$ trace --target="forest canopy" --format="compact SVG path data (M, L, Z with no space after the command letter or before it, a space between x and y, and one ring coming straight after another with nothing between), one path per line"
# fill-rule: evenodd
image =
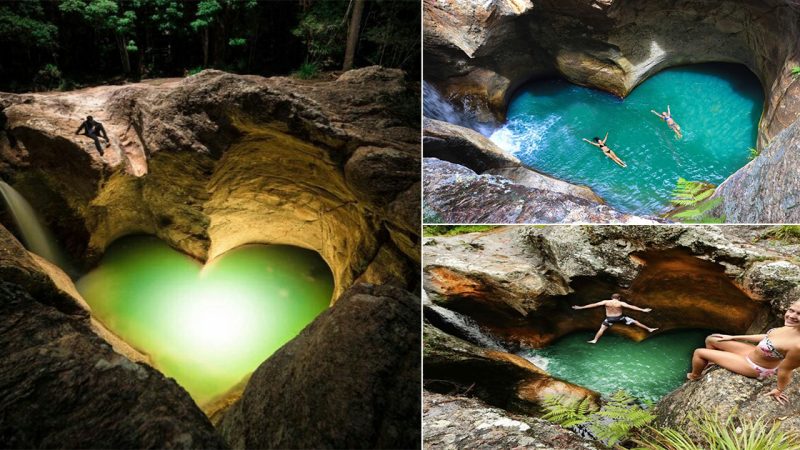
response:
M25 0L0 2L0 91L67 89L83 85L193 74L205 68L215 68L232 72L269 76L293 74L300 77L314 77L320 72L372 65L401 68L414 80L420 74L420 2L388 0L304 0L278 1L235 0Z

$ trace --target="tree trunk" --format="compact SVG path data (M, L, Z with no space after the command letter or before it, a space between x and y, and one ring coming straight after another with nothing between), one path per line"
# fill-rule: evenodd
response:
M365 1L363 0L355 0L355 2L348 30L348 35L344 60L343 69L345 71L349 70L353 67L354 57L358 41L362 15Z
M116 35L116 40L121 59L122 64L125 75L130 74L131 70L130 60L125 41L125 37L117 32Z
M205 26L203 30L203 68L208 67L209 45L209 26Z

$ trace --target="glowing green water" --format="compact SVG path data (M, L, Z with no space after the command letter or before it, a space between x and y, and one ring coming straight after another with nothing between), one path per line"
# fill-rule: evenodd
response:
M742 66L727 64L702 64L665 70L648 79L623 100L606 93L573 85L561 80L538 81L525 86L516 93L509 106L507 124L492 135L492 140L506 150L512 152L530 167L564 180L589 186L612 206L622 211L640 214L656 214L665 210L678 177L718 184L748 162L749 148L756 145L757 127L764 99L758 79ZM628 167L619 167L597 148L582 141L596 136L602 139L609 132L607 144ZM665 112L669 104L672 116L681 127L684 137L679 141L665 123L649 111Z
M568 335L547 348L527 351L522 354L554 376L608 395L622 389L638 398L656 401L685 382L694 349L704 346L704 338L711 332L700 330L679 330L656 335L638 343L613 334L605 334L595 346L586 342L593 337L594 332L581 332Z
M124 237L110 247L98 267L77 282L77 287L92 308L93 315L133 346L149 354L157 368L167 375L174 378L201 404L226 391L255 369L262 361L294 336L328 306L333 288L331 271L317 253L294 247L251 245L232 250L205 267L172 249L154 237Z

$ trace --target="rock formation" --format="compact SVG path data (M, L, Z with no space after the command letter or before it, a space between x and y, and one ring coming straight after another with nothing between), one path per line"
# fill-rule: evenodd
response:
M253 374L242 397L224 416L219 429L233 448L408 448L417 446L420 440L419 419L420 402L419 331L419 298L400 289L359 284L346 292L335 306L320 316L297 337L264 362Z
M426 447L440 449L483 448L544 448L558 450L596 449L595 446L558 426L546 421L528 416L513 415L501 409L490 407L475 399L466 397L454 397L425 391L423 409L426 418L423 424Z
M726 227L709 227L606 226L602 227L509 227L485 233L426 238L423 247L426 261L423 270L424 288L432 302L467 315L509 342L539 347L575 330L595 330L603 315L602 311L589 311L576 315L570 305L598 301L616 291L635 302L649 304L654 310L647 319L661 324L662 331L677 328L726 328L726 332L743 333L756 321L761 325L777 320L798 292L800 270L786 253L752 244L730 235ZM615 330L639 341L647 334L639 329L619 328Z
M578 330L595 331L604 314L599 310L575 312L569 306L597 301L617 292L633 303L653 308L646 318L665 330L683 328L705 328L733 334L757 334L782 324L783 311L800 296L800 267L796 260L797 245L759 239L768 227L718 226L693 227L629 226L578 227L552 226L544 227L502 227L486 232L424 238L423 288L431 304L464 314L484 332L499 339L506 348L545 346L557 338ZM700 381L686 383L658 403L656 409L658 424L682 428L689 424L689 414L698 414L702 408L718 408L724 417L735 412L753 418L765 414L768 420L779 419L785 429L800 430L800 415L790 406L781 406L763 395L774 387L774 380L754 380L720 369L711 369ZM512 371L493 369L494 377L472 375L480 371L463 369L469 361L483 361L477 367L503 366L489 355L499 354L495 347L483 347L425 328L425 386L441 392L448 382L462 388L475 383L470 393L494 406L521 413L519 401L511 402L518 382L498 378ZM639 328L616 327L608 330L638 341L647 337ZM451 371L428 369L442 363L440 354L461 355L448 358ZM787 395L800 397L800 388L793 381ZM447 352L430 348L440 342L449 342ZM435 311L426 311L426 317L433 317Z
M400 71L373 67L346 72L334 81L318 82L236 75L211 70L183 79L155 80L131 85L95 87L74 92L0 96L6 127L0 146L0 174L27 198L77 259L93 261L115 238L134 233L152 234L188 254L205 261L247 242L296 245L319 252L333 270L337 297L375 260L393 260L386 270L370 270L371 282L404 282L418 261L419 142L417 111L405 106L418 101ZM107 129L112 143L101 160L90 139L74 134L83 117L92 113Z
M247 441L256 446L414 447L419 445L419 301L412 293L419 285L419 98L400 71L370 66L322 82L234 75L211 70L183 79L154 80L119 86L103 86L71 92L17 95L1 94L0 175L28 199L79 265L92 266L113 240L132 233L154 234L176 249L201 260L210 260L239 245L254 243L295 245L317 251L332 269L335 285L331 309L308 326L304 335L264 363L261 369L209 409L219 421L231 403L245 429L226 425L224 441L182 389L145 364L147 359L95 322L66 275L26 250L0 225L0 273L3 283L3 329L19 327L23 334L4 332L4 347L28 350L1 354L3 414L0 424L3 443L12 446L219 448ZM74 134L84 116L92 115L104 124L112 141L101 158L90 139ZM270 410L298 412L265 423L265 399ZM270 395L270 381L280 377L290 380ZM39 371L32 375L24 365L30 361ZM300 412L314 409L318 421ZM305 441L287 441L285 431ZM305 379L286 367L302 368ZM6 214L0 214L2 225L11 224ZM259 429L254 438L246 430Z
M725 200L719 211L730 222L790 223L800 221L800 210L792 206L797 202L792 193L797 190L795 178L798 128L790 126L800 120L800 84L792 73L800 58L800 6L789 0L754 1L750 0L681 1L647 0L634 2L581 0L567 1L496 0L487 2L464 2L424 0L424 27L425 79L456 105L462 105L483 122L502 121L511 93L523 83L537 77L560 76L573 83L604 90L623 97L648 77L667 67L704 62L733 62L745 65L760 79L767 98L759 127L758 148L763 155L728 179L716 194ZM790 180L789 185L776 180Z

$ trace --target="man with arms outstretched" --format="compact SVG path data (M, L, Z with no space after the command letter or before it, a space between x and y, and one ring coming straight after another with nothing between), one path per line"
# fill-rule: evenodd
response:
M620 300L620 295L615 293L610 300L605 300L595 303L581 306L575 305L571 307L576 310L604 306L605 308L606 316L600 328L593 339L587 342L594 345L607 329L616 323L623 322L627 325L634 325L647 330L651 333L659 328L651 328L627 316L623 315L623 308L631 309L643 312L650 312L651 308L643 309Z

